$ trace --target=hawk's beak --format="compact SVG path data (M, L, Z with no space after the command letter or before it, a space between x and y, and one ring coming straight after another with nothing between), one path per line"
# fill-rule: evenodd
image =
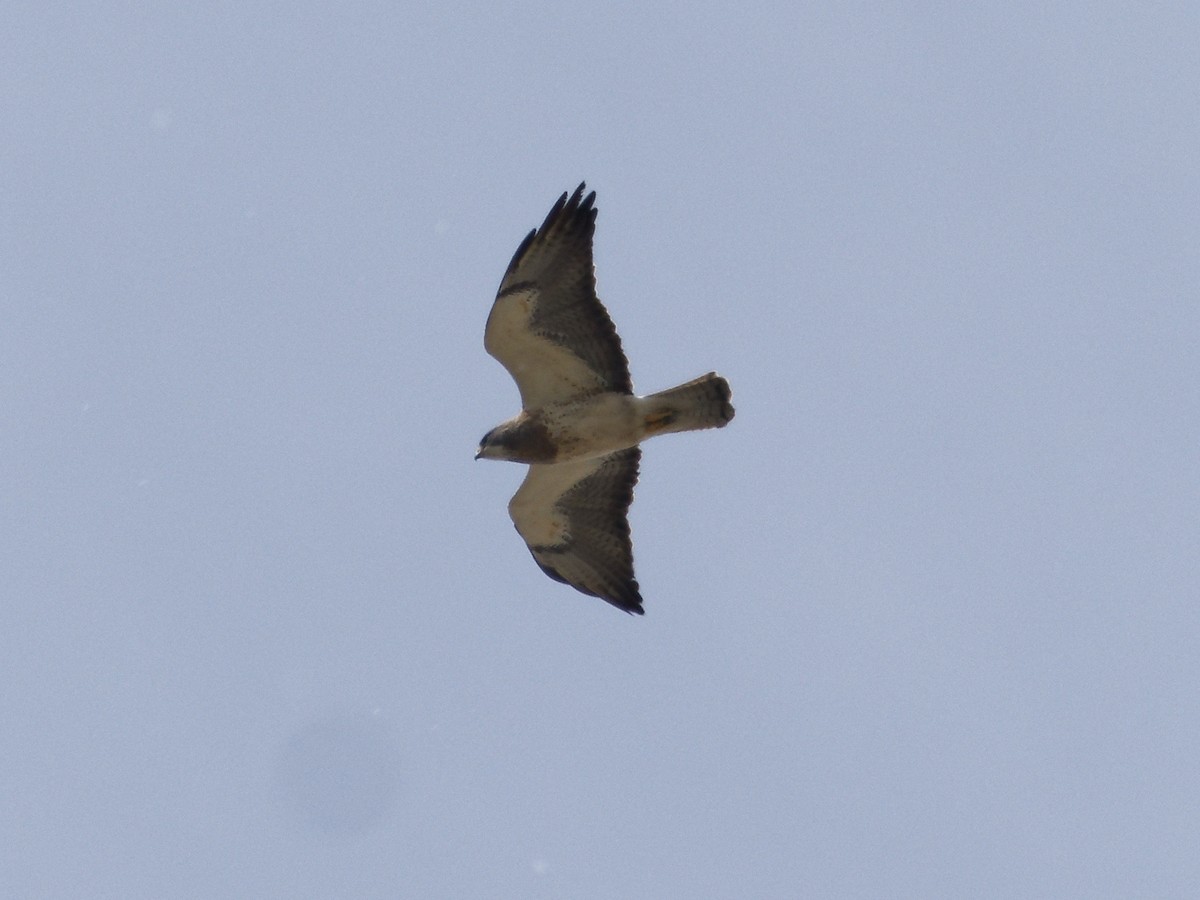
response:
M475 455L474 459L479 460L482 456L482 449L479 449Z

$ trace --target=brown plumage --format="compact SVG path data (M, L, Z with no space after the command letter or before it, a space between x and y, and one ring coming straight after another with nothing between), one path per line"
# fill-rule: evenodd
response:
M583 197L583 184L569 197L564 192L541 225L521 242L504 276L485 329L485 347L513 376L521 395L523 412L485 434L476 456L531 464L525 479L509 505L509 514L539 566L551 577L632 613L643 613L642 600L634 572L627 514L638 476L639 442L653 435L725 426L734 416L729 384L715 372L647 397L634 396L627 362L616 329L596 293L591 249L596 215L594 192Z

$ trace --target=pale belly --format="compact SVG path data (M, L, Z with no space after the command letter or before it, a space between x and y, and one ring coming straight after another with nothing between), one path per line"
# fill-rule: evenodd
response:
M645 427L637 396L622 394L601 394L599 396L543 408L541 417L558 449L555 461L560 462L601 456L636 445L645 437Z

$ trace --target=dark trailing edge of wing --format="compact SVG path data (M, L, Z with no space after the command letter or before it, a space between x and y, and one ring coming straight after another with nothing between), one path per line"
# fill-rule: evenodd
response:
M619 597L609 597L573 584L563 577L553 568L538 560L531 548L531 555L536 563L543 573L555 581L569 586L586 595L599 598L624 611L631 614L644 615L643 603L638 583L633 579L623 586Z

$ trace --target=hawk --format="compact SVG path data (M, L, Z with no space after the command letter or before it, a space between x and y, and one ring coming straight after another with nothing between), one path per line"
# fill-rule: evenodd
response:
M653 435L725 426L734 416L728 381L712 372L669 390L642 397L634 395L628 364L612 321L596 294L592 248L596 214L594 191L585 196L582 182L572 195L562 194L538 229L530 232L518 247L503 278L485 328L485 349L507 369L519 388L522 412L483 435L475 458L507 460L530 465L526 477L508 505L509 515L539 567L550 577L631 613L643 614L642 599L634 574L628 512L639 470L640 442Z

